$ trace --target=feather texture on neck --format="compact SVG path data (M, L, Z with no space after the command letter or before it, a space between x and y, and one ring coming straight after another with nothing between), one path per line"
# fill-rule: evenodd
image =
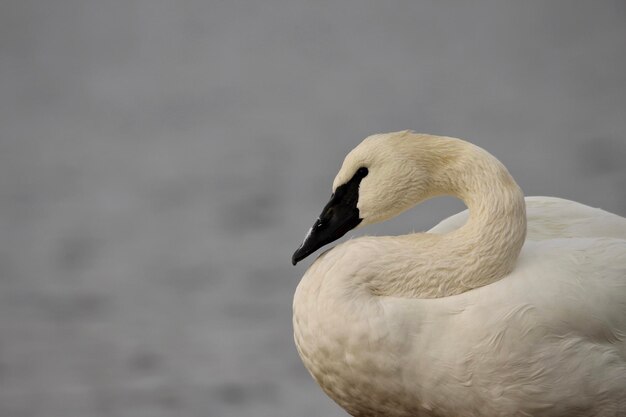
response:
M419 152L419 163L426 166L429 173L428 186L413 205L426 199L440 195L450 195L460 198L469 207L470 217L466 224L456 231L442 235L427 233L417 233L394 237L367 237L347 242L346 246L357 245L359 251L371 254L363 257L365 261L353 265L359 270L352 274L344 275L344 279L354 280L354 284L365 287L373 295L412 298L436 298L454 295L495 282L509 273L513 268L524 242L526 234L526 217L523 193L506 169L497 159L477 146L452 138L430 137L415 148L413 152ZM409 152L404 163L411 163L414 159Z

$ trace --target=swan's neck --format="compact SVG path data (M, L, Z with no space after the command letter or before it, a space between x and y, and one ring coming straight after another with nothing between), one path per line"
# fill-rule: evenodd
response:
M392 271L390 275L369 274L367 288L375 294L415 298L436 298L458 294L497 281L512 271L526 237L526 223L525 202L522 192L506 169L497 159L478 147L463 142L467 148L443 169L433 172L434 195L452 195L462 199L469 208L470 216L466 224L456 231L443 235L420 233L400 237L401 245L391 245L385 255L379 257L377 262L387 262L386 268L382 265L373 265L374 269ZM391 264L410 266L407 268L394 268Z

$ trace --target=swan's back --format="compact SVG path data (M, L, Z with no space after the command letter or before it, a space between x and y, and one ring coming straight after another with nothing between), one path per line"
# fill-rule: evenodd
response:
M527 217L527 240L543 240L557 238L592 237L608 237L626 239L626 219L598 208L589 207L583 204L568 200L554 197L533 196L525 198ZM428 231L431 233L442 234L451 232L461 227L468 220L469 211L465 210L442 221Z

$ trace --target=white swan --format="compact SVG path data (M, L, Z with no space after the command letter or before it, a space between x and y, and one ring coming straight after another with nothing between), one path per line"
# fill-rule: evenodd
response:
M444 194L460 197L470 210L443 221L429 232L392 237L363 237L347 241L320 255L306 272L295 293L293 325L296 345L304 364L325 392L352 416L626 416L626 218L566 200L534 196L525 200L520 189L503 165L483 149L458 139L417 134L408 131L370 136L348 155L335 179L332 198L292 259L294 263L353 228L386 220L428 198Z

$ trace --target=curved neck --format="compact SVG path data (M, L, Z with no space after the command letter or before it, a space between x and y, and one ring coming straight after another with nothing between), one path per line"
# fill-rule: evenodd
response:
M378 262L386 262L390 275L370 274L365 285L373 294L414 298L436 298L454 295L495 282L512 271L526 237L526 217L523 193L506 169L497 159L482 149L462 141L463 150L443 168L433 172L434 191L431 195L452 195L462 199L469 209L470 215L465 225L455 231L442 235L418 233L401 237L402 245L388 246L388 252L372 265L374 269L380 271ZM391 262L397 265L409 265L409 268L389 268Z

